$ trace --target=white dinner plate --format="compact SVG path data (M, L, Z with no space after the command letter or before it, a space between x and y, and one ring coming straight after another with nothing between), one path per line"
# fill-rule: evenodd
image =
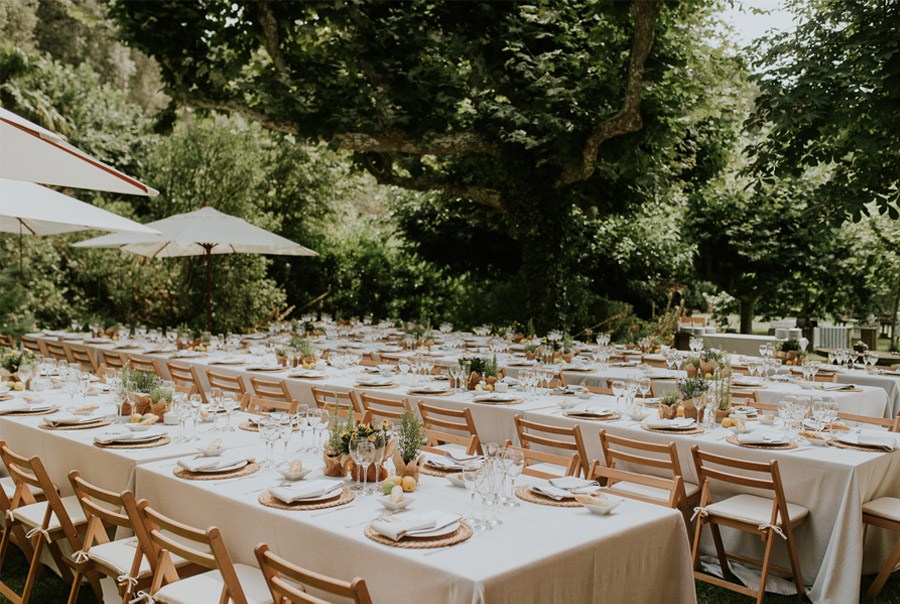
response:
M405 536L412 538L426 538L437 537L451 534L459 528L459 521L455 521L446 526L433 529L426 529L415 531L407 532Z
M150 442L162 438L163 433L157 432L149 432L145 433L131 433L123 434L111 440L106 440L103 444L120 444L141 443Z
M239 469L247 465L249 461L245 459L237 462L231 465L208 470L197 470L197 472L202 473L219 473L231 471Z

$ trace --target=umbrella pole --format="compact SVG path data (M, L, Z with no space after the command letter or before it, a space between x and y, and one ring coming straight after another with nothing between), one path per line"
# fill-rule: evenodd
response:
M206 252L206 273L207 281L206 300L207 322L207 330L212 334L212 312L211 307L212 303L211 294L212 282L211 259L211 246L205 246Z

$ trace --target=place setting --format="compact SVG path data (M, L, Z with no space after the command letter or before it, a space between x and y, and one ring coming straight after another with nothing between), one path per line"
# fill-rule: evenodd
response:
M689 435L702 434L704 430L695 419L682 417L670 418L649 417L642 420L641 425L642 429L652 432Z
M170 443L171 439L165 432L150 429L153 424L127 423L116 429L99 434L93 437L93 444L99 448L110 449L140 449L161 447Z
M84 430L102 427L110 425L111 421L108 417L100 415L96 415L92 412L81 414L66 412L54 417L46 417L41 420L38 427L45 430Z
M373 375L364 375L356 379L354 386L358 388L374 388L389 389L397 387L397 383L393 376Z
M228 448L223 445L221 439L216 439L205 447L199 448L197 455L178 459L172 473L176 476L183 479L202 481L240 478L252 475L259 471L261 466L254 458L237 454L225 455Z
M420 471L423 474L438 477L443 477L456 474L472 467L476 467L483 463L485 457L475 454L467 454L461 451L446 450L442 456L432 452L423 452L424 463L421 464Z
M520 485L515 488L516 497L529 503L554 507L567 507L574 508L581 507L582 503L577 500L577 496L589 496L594 494L602 488L598 482L573 476L565 476L546 480L539 479L527 485Z

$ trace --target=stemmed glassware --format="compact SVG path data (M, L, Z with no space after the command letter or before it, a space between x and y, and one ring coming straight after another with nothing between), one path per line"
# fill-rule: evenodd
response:
M29 382L34 375L35 371L35 366L30 362L23 362L19 365L17 373L20 380L26 388L29 386Z
M640 392L642 398L646 398L651 391L651 380L647 377L642 377L638 379L637 388Z
M209 410L213 419L213 424L211 431L215 432L224 431L218 424L219 422L219 412L223 407L222 401L223 393L222 389L218 387L213 387L208 390Z
M368 469L372 464L374 460L375 450L374 444L366 439L357 438L351 440L349 446L351 458L358 468L362 468L363 480L363 485L358 485L358 469L356 470L357 474L357 484L352 488L363 494L367 494L368 490L367 479Z
M274 453L274 444L279 437L278 432L279 428L278 423L271 415L263 415L258 418L257 423L260 435L266 446L266 458L259 464L264 468L271 468L275 466Z
M481 521L478 517L475 506L475 498L477 490L477 482L480 469L480 465L470 462L464 464L461 474L464 484L469 495L469 513L464 517L464 521L476 530L483 528Z
M323 417L323 410L316 408L307 408L306 421L312 430L313 438L313 443L310 449L310 451L314 453L318 450L321 439L320 437L322 432L326 429L327 425Z
M502 503L505 507L517 508L521 505L515 496L516 479L523 472L525 459L524 454L520 449L509 447L503 449L502 456L502 460L505 476L507 478L509 486L509 494L503 498Z
M186 429L186 423L192 411L192 407L187 396L183 393L176 392L173 396L173 410L180 426L180 435L174 439L178 442L185 442L189 440Z
M616 412L620 411L620 399L622 395L626 393L626 388L625 384L623 380L613 380L611 384L611 388L615 397L616 401Z
M221 398L222 410L223 408L226 418L226 427L221 431L232 432L237 430L232 425L232 417L239 407L239 403L234 393L233 392L223 393Z
M406 377L411 367L409 359L404 357L400 357L398 361L398 367L403 377L402 379L404 384L408 383Z

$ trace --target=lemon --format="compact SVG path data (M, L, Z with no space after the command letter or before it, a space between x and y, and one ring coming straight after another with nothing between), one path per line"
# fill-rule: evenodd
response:
M140 423L142 416L139 414L135 414L131 416L131 423Z
M712 374L710 373L706 373L705 375L705 379L712 379Z
M722 426L725 428L730 428L736 425L737 425L735 420L731 418L727 417L722 420Z
M381 490L384 495L390 495L393 488L398 485L389 479L384 482L381 486Z
M416 480L411 476L405 476L402 480L401 485L404 492L409 493L414 491L417 485Z

